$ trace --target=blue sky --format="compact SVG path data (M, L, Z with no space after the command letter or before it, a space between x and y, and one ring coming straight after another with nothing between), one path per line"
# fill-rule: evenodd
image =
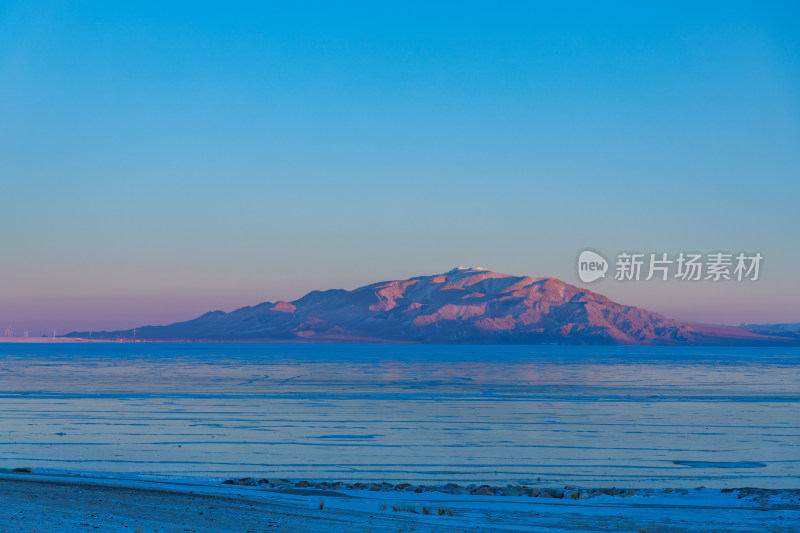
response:
M591 288L621 302L638 305L682 319L713 322L800 321L797 246L800 161L800 10L793 3L575 4L381 3L328 4L44 2L0 2L0 222L4 231L0 268L0 326L33 331L116 328L186 319L210 309L229 309L266 300L295 299L313 288L351 288L374 281L441 272L462 264L577 283L574 258L586 246L604 252L759 251L765 256L762 279L754 283L595 283Z

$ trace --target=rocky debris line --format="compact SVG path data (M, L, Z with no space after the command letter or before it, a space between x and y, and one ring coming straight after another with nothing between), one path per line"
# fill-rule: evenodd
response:
M579 488L568 485L562 489L552 488L531 487L524 485L515 485L497 486L472 484L463 486L455 483L449 483L442 485L417 485L406 483L393 484L386 482L347 483L343 482L319 482L304 480L295 482L288 479L273 479L245 477L225 480L222 484L258 487L279 490L290 490L295 489L332 491L349 490L361 490L386 492L393 491L410 493L437 492L458 495L464 495L528 497L582 500L604 495L623 497L630 497L635 495L648 496L671 493L689 495L693 491L685 488L647 489L589 488ZM800 489L766 489L746 487L720 489L721 493L738 493L738 498L766 502L772 499L800 502ZM692 490L699 491L706 488L701 486Z
M226 479L222 484L269 488L279 490L302 489L312 489L333 491L342 490L392 491L420 493L427 492L438 492L459 495L506 496L524 496L544 498L583 500L602 495L628 497L637 494L637 489L602 488L598 489L581 489L571 486L566 486L562 489L531 487L520 485L497 486L472 484L463 486L453 483L449 483L442 485L415 485L407 483L393 484L385 482L352 483L336 482L317 482L304 480L295 482L287 479L273 479L245 477L234 479Z
M771 489L748 487L743 488L729 489L722 489L721 493L727 493L738 492L738 499L745 499L757 502L761 501L765 503L773 499L781 499L795 501L800 501L800 489Z

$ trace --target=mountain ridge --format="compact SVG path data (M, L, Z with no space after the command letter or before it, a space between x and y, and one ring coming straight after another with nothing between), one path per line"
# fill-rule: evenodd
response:
M194 319L162 326L137 326L135 337L140 340L380 342L454 343L471 344L702 344L794 344L792 338L723 326L690 325L641 308L617 303L600 294L548 277L515 276L477 267L457 267L445 273L379 282L348 290L340 289L314 290L293 301L264 302L229 312L210 311ZM92 333L94 339L127 339L133 337L133 330ZM86 337L86 332L72 332L68 337Z

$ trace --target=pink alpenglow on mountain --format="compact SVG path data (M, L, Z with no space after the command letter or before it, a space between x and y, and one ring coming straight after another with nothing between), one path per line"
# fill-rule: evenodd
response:
M137 327L137 339L168 340L309 341L352 341L495 344L736 344L793 343L792 339L729 327L690 325L640 308L618 304L599 294L570 285L557 279L507 275L485 269L459 267L443 274L376 283L349 291L338 289L311 292L294 302L268 302L230 312L214 311L189 321L163 326ZM131 331L93 333L93 338L128 338ZM83 336L78 331L69 336Z

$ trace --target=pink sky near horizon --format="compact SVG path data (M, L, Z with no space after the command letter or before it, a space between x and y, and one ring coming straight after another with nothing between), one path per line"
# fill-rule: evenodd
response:
M314 289L352 288L379 281L445 272L458 265L478 266L513 275L550 276L577 285L575 258L581 250L658 252L761 252L765 258L761 279L754 283L617 283L609 279L586 286L614 300L683 320L728 324L743 322L800 322L797 233L800 228L800 4L740 2L619 4L590 2L567 6L556 3L423 3L321 4L312 9L290 2L233 4L140 2L10 2L0 7L0 247L0 329L37 332L127 328L191 319L207 311L297 298Z

